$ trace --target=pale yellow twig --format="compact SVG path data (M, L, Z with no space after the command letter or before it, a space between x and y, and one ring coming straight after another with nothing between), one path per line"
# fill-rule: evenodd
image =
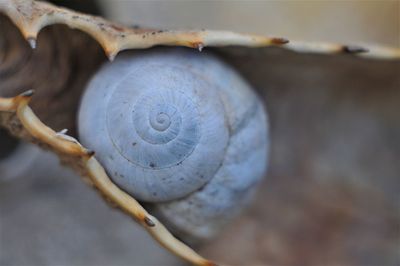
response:
M62 137L52 129L43 124L28 105L34 91L29 91L13 98L0 98L0 112L16 113L18 120L26 131L34 140L46 145L57 153L62 157L70 158L71 164L76 167L89 178L91 183L101 192L103 196L110 200L127 213L133 217L163 246L178 256L196 265L215 265L214 263L202 257L189 247L177 239L154 217L149 214L135 199L115 185L108 176L106 172L95 157L93 152L85 148L81 145L76 140L72 141L67 138Z

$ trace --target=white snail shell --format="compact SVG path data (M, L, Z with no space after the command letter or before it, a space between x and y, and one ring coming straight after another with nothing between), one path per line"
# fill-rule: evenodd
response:
M98 158L116 184L139 200L153 203L156 211L178 234L196 239L208 238L214 235L223 224L237 213L250 197L252 189L265 174L269 141L268 140L267 120L264 108L260 100L245 81L233 70L211 54L178 48L158 48L145 51L123 54L112 63L106 64L95 76L90 83L83 98L79 114L79 132L81 143L95 151Z

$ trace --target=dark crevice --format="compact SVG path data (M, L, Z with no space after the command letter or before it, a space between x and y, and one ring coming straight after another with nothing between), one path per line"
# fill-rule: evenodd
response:
M1 160L8 157L9 156L16 150L18 146L20 141L17 139L11 136L6 130L2 129L0 129L0 160Z
M85 1L79 0L51 0L47 2L50 2L58 6L61 6L81 12L88 14L97 15L103 15L103 13L97 0L83 0Z

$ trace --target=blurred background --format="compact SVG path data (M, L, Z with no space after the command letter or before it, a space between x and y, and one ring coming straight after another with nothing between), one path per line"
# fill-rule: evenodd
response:
M271 160L268 174L250 208L215 240L198 248L201 253L225 264L234 265L400 265L400 97L399 64L325 56L257 52L227 60L241 71L251 81L265 101L270 115L272 139ZM0 136L0 265L185 265L157 245L132 219L108 206L82 179L60 165L54 156L25 144L4 146L10 139L4 135ZM400 47L400 1L140 1L53 1L87 12L95 13L125 24L178 29L215 29L248 32L308 41L331 41L349 44L366 42ZM28 150L34 159L24 160L16 153L16 147Z
M270 36L281 36L292 40L325 41L344 43L362 43L366 42L379 43L394 46L400 46L400 6L399 1L287 1L204 1L116 1L100 0L101 7L107 17L125 24L152 26L156 28L179 29L203 29L229 30L248 33L255 33Z

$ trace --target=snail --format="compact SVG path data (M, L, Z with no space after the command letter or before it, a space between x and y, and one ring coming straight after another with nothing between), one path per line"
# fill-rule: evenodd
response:
M108 63L98 71L89 84L84 95L79 113L79 138L84 146L96 151L97 156L115 183L136 198L144 202L153 203L156 210L179 234L182 238L207 239L215 235L220 227L244 206L254 188L265 174L269 139L267 131L266 113L262 103L248 83L243 79L230 67L208 52L199 53L195 51L176 48L150 50L122 55L112 63Z
M0 57L4 62L0 67L0 124L17 137L34 143L57 154L63 163L79 173L108 200L134 218L162 245L178 256L196 265L213 265L212 261L204 258L168 231L168 229L188 244L211 238L246 205L265 170L269 143L266 116L263 105L249 85L228 66L209 52L208 47L213 47L218 54L240 70L254 87L265 87L269 78L266 74L280 68L264 67L272 56L288 55L296 57L295 53L350 54L337 64L346 67L351 60L351 55L380 59L379 64L368 64L363 73L387 73L388 79L379 77L379 81L393 80L400 53L398 48L375 46L367 48L330 43L289 42L285 39L221 31L177 31L131 28L96 17L61 8L42 2L10 0L0 0L0 22ZM191 51L181 48L151 48L152 46L182 46L196 49ZM72 31L61 25L46 27L53 24L64 24L82 31ZM118 52L133 49L145 49L140 52ZM96 69L105 61L106 57L110 60L100 70ZM283 71L279 76L284 80L289 76ZM80 102L79 119L75 117ZM73 131L78 123L79 135ZM87 80L91 81L83 93ZM378 68L383 63L388 68ZM237 46L229 49L221 46ZM46 26L41 35L37 33Z

